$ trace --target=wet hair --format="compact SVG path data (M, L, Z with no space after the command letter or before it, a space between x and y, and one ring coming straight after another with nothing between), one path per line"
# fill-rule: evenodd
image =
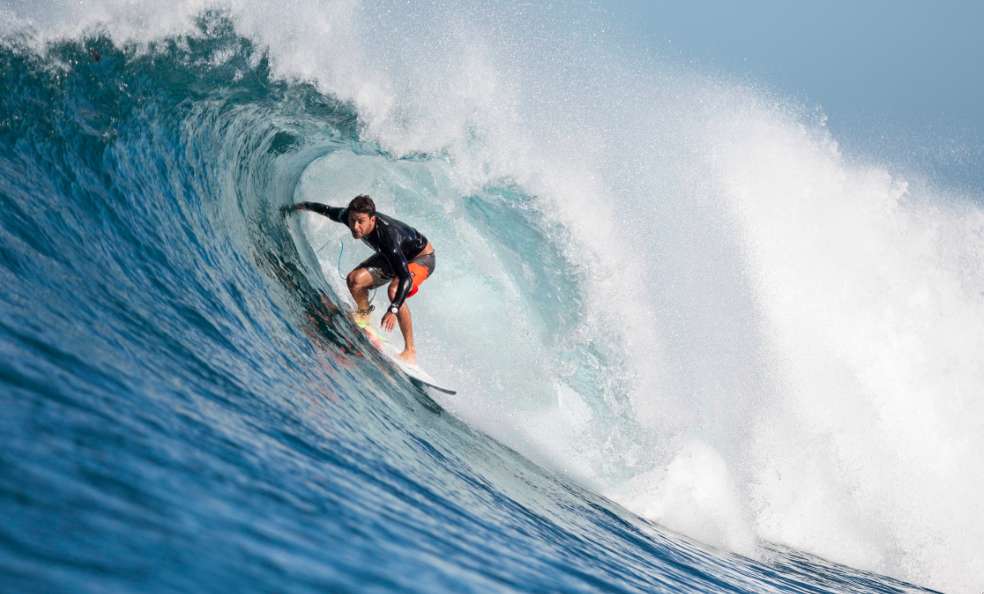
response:
M359 195L351 200L347 208L348 214L357 213L363 213L373 217L376 212L375 205L372 199L367 195Z

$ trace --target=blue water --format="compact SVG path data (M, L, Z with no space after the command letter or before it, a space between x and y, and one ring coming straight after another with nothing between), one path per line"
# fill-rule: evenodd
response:
M755 559L706 546L637 515L557 472L533 462L449 413L449 403L416 388L370 347L338 310L346 300L322 273L316 253L296 221L284 221L277 208L294 200L308 167L329 158L364 158L390 173L441 161L440 154L399 161L363 136L358 109L307 84L274 78L266 55L221 16L204 17L197 34L167 39L145 52L98 35L57 43L42 55L12 39L0 48L0 401L0 590L7 592L764 592L891 592L920 588L765 542ZM473 225L513 225L508 262L538 248L550 231L530 223L523 192L504 184L469 196L464 209ZM556 272L561 253L549 246L536 259L544 272L547 326L564 325L552 297L576 286L577 279ZM419 220L439 216L436 206L410 205ZM412 174L404 176L408 195L417 195Z

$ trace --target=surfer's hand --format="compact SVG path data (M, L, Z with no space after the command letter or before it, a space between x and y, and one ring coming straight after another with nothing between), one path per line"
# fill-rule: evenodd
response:
M286 216L286 215L299 209L297 204L293 205L286 205L280 207L280 212L282 216Z
M381 320L381 327L388 332L392 331L395 325L397 320L396 315L388 311Z

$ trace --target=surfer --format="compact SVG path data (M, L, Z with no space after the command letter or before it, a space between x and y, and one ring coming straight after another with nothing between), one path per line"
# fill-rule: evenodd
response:
M366 326L370 312L374 309L369 303L369 290L389 283L388 291L390 304L381 321L381 327L389 333L398 322L404 341L404 349L399 355L402 360L411 364L417 363L411 315L405 300L416 294L420 286L433 272L435 264L434 248L424 235L409 225L376 211L374 201L367 195L359 195L352 199L347 207L335 207L313 202L304 202L284 207L284 212L307 210L348 226L353 238L362 239L375 253L354 268L347 276L347 285L357 305L356 322L361 328Z

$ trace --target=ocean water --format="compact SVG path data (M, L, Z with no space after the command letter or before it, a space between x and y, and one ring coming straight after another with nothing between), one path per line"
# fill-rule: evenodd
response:
M984 572L984 470L977 454L983 444L984 214L979 196L868 156L844 156L820 114L768 91L694 72L629 51L606 37L603 18L591 8L298 1L276 6L187 1L171 7L113 1L84 5L7 3L0 11L0 438L0 590L7 592L723 592L821 592L980 591ZM419 227L437 247L437 271L411 301L421 366L460 391L455 397L428 393L409 383L347 320L343 274L368 254L342 227L314 215L280 216L279 207L304 199L342 205L357 193L371 193L381 210Z

